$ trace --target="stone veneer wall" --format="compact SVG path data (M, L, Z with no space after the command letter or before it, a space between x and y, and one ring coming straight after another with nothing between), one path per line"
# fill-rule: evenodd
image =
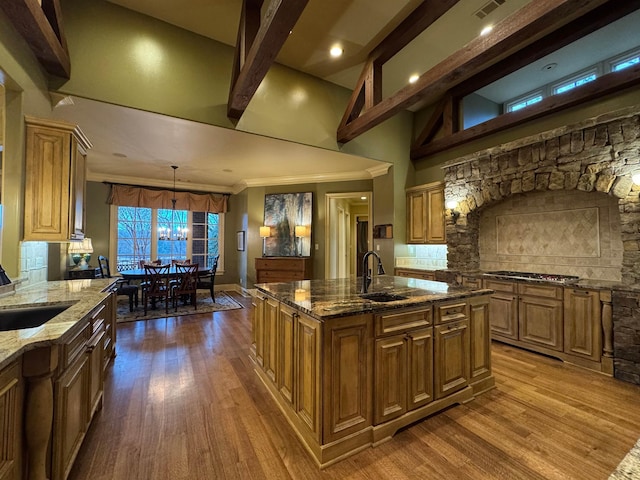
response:
M617 198L620 217L623 248L621 278L624 285L633 286L630 291L636 290L640 283L640 210L639 189L633 185L631 175L640 169L640 106L636 105L621 111L586 120L580 123L535 135L462 157L445 165L445 200L458 200L458 218L447 212L448 268L462 272L478 270L480 266L479 241L480 210L517 194L537 191L560 190L577 190L585 192L601 192ZM638 294L626 294L619 289L614 296L613 307L614 333L614 365L616 377L640 383L640 307L632 317L624 316L629 302L638 302Z

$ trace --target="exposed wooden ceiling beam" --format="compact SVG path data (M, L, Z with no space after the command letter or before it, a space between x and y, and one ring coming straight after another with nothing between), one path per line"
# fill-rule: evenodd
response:
M59 0L43 0L42 8L36 0L1 0L0 6L16 29L24 38L40 63L48 73L64 78L70 78L71 65L63 30Z
M610 73L563 94L550 96L537 103L520 110L503 114L495 118L445 137L434 140L429 143L411 149L411 158L414 160L452 148L473 140L479 139L556 112L590 101L599 99L606 95L637 87L640 83L640 66L634 66L618 72Z
M240 28L239 39L242 35L243 43L239 41L236 47L236 60L232 76L233 80L230 89L227 111L229 117L237 119L241 117L258 87L262 81L308 2L308 0L274 0L270 3L264 19L258 30L254 32L255 9L256 1L252 0L245 0Z
M418 81L401 89L392 96L383 100L354 119L349 124L339 126L336 139L342 143L347 142L381 123L401 111L419 102L432 102L454 87L530 44L604 4L614 5L616 0L537 0L528 4L498 24L490 34L475 39L422 75Z
M360 115L363 109L368 109L379 103L382 98L382 65L397 53L460 0L425 0L383 40L373 50L369 55L352 95L339 126L339 131Z

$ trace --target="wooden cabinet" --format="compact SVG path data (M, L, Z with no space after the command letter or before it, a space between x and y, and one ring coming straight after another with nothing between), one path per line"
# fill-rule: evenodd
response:
M610 291L580 288L543 283L532 283L490 279L484 278L483 287L494 290L489 305L491 334L494 339L555 357L594 370L609 374L613 374L612 355L612 330L610 296Z
M68 341L61 346L58 361L59 369L55 377L53 392L54 396L53 401L54 406L53 419L51 473L51 480L66 480L95 412L101 408L104 388L104 371L105 353L104 349L105 325L113 320L106 315L113 315L113 310L109 307L113 297L111 295L75 326Z
M520 341L528 343L538 344L550 349L562 351L563 347L563 304L562 300L563 292L562 287L540 284L518 284L519 301L518 306L518 324L519 332L518 337Z
M22 447L24 382L22 376L21 359L14 362L0 371L0 417L2 421L0 425L0 480L21 480L23 476Z
M433 271L410 269L396 268L393 275L408 278L413 278L427 280L435 281L435 272Z
M492 369L491 364L491 343L490 316L489 312L490 306L490 297L486 296L480 297L473 297L469 299L469 322L470 344L470 382L474 384L491 376ZM493 386L492 382L489 386Z
M433 400L433 343L432 308L387 313L374 316L376 338L375 346L375 361L374 424L377 425L398 417L411 410L424 405ZM395 335L386 337L390 332Z
M602 351L602 333L600 299L598 291L585 289L571 288L564 288L564 352L587 358L598 362Z
M295 333L294 351L295 355L293 391L295 392L295 413L315 441L321 441L321 400L322 396L321 377L321 359L322 323L302 313L296 313L294 325Z
M464 301L459 302L451 302L439 304L434 307L435 315L434 340L434 395L436 399L442 398L466 387L470 380L470 354L469 305Z
M86 154L91 144L77 126L58 121L44 120L26 117L26 170L24 220L24 240L47 241L65 241L82 239L84 235L85 214Z
M102 311L104 319L105 332L103 346L103 364L105 371L111 361L116 355L117 328L116 325L116 313L117 309L116 304L117 297L115 293L111 293L111 295L104 301L105 309Z
M263 369L273 382L277 382L278 343L278 324L279 302L272 298L267 297L264 304L264 362Z
M312 259L309 257L261 257L255 259L256 279L256 283L287 282L308 279L312 279Z
M264 362L264 334L265 328L264 321L264 305L266 300L265 296L259 294L254 296L253 295L252 304L253 308L252 325L252 333L250 351L258 366L263 368Z
M444 182L436 182L428 184L420 185L406 190L407 204L407 243L424 244L442 244L446 243L445 227Z

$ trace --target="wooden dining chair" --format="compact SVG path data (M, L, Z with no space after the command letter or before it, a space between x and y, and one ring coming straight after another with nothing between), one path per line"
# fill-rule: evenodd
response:
M215 303L215 296L214 291L215 277L218 264L219 255L215 255L210 275L198 277L197 286L198 289L209 289L211 296L213 302Z
M157 300L165 301L165 313L168 313L168 305L170 294L169 265L162 265L144 264L145 274L145 285L143 288L143 292L144 314L147 315L148 305L151 300L152 308L154 308Z
M177 283L172 289L172 296L173 306L176 312L179 299L185 299L188 297L192 306L197 310L196 294L197 292L198 268L198 264L189 265L175 264Z
M139 289L137 285L131 285L128 279L118 278L115 283L115 291L118 296L129 296L129 310L133 312L134 306L137 308L139 301ZM112 278L109 261L105 256L98 256L99 269L103 278Z

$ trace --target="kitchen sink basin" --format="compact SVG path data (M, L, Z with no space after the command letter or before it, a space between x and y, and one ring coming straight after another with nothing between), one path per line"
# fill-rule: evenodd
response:
M388 302L406 299L407 297L399 295L386 292L372 292L374 293L361 294L360 297L364 299L376 302Z
M37 327L43 324L67 309L70 305L48 305L44 306L34 306L12 309L0 310L0 331L6 331Z

